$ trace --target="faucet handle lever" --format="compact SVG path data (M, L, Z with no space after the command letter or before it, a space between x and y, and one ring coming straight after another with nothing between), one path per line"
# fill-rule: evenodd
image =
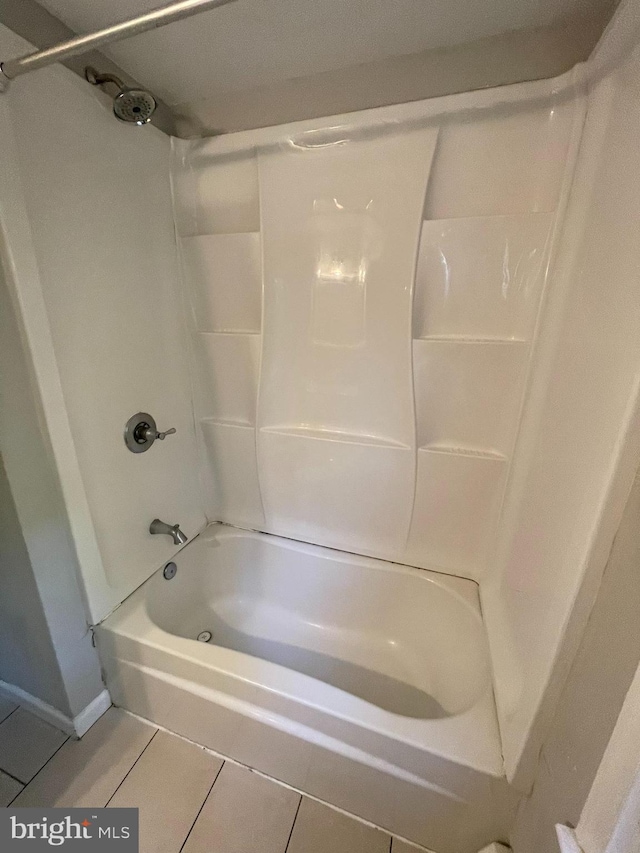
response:
M176 432L176 428L170 428L169 430L162 432L157 432L155 436L155 438L160 440L164 440L167 435L175 434Z

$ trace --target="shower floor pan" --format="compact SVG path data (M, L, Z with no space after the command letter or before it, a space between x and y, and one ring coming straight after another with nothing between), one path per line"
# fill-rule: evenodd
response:
M216 751L440 853L474 853L485 844L506 837L514 803L505 780L491 682L489 653L474 582L215 524L177 554L175 576L167 580L160 569L97 629L98 644L113 702Z

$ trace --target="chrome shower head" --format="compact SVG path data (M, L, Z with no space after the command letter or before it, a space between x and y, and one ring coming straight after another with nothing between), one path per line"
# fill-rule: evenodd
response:
M150 122L157 105L156 101L150 93L142 89L124 88L115 96L113 108L115 116L122 121L134 123L141 126Z
M118 87L119 91L114 98L113 109L115 116L120 120L142 126L150 122L157 105L155 98L148 92L142 89L126 87L119 78L111 74L99 74L93 67L86 67L85 76L88 81L94 85L100 85L111 83Z

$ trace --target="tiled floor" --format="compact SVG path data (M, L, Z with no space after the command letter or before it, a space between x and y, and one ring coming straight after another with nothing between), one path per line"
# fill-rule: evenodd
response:
M349 853L415 853L420 850L243 767L217 757L194 744L156 728L116 708L111 708L80 741L71 739L23 709L0 697L0 806L38 807L123 806L140 808L140 853Z

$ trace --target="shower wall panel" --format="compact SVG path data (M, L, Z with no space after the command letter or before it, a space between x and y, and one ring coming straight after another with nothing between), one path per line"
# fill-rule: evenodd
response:
M221 520L242 527L264 529L265 522L258 476L255 429L261 347L262 315L262 250L257 159L253 153L218 162L208 157L205 143L174 140L174 202L190 335L195 414L200 433L200 471L205 497L207 517L211 520Z
M259 165L264 253L265 306L263 355L258 414L258 449L262 491L269 528L287 535L354 551L396 555L402 552L410 523L415 473L415 436L410 338L413 282L427 182L438 130L430 129L355 140L335 139L260 155Z
M507 775L523 791L529 789L537 765L555 775L558 750L541 750L556 703L591 610L638 462L640 362L640 246L637 239L640 214L638 139L640 132L640 28L635 4L623 4L586 70L597 77L589 92L578 160L532 373L533 380L522 420L516 457L505 502L493 571L482 588L483 613L488 628ZM638 45L620 60L621 45Z
M548 97L534 105L438 116L436 102L425 102L423 121L389 121L389 107L369 112L353 134L342 117L194 142L174 142L174 196L190 315L197 416L210 519L480 579L490 561L526 383L530 349L543 293L574 114L573 102Z
M454 117L442 125L427 193L416 277L413 325L414 378L418 442L415 503L404 561L480 578L489 566L522 403L530 351L545 283L555 218L568 154L574 107L571 100L539 107L500 111L472 120Z

